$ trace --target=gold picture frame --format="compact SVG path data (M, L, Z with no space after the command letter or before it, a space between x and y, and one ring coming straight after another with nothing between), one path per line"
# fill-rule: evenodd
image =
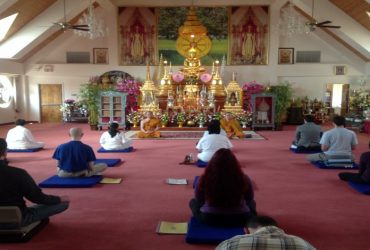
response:
M109 61L108 48L93 48L93 63L96 64L109 64Z
M294 48L279 48L278 55L278 64L294 64Z

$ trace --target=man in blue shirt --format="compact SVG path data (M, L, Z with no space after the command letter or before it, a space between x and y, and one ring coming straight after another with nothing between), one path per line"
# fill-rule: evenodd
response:
M321 148L324 153L314 154L306 156L308 160L313 162L316 161L324 161L330 159L350 159L354 160L352 153L358 143L356 135L354 132L344 128L345 122L345 118L341 116L335 116L333 119L334 128L330 130L325 132L320 140Z
M69 132L71 138L70 142L59 145L55 151L52 158L58 160L58 177L78 177L91 176L99 173L104 171L107 167L106 163L94 164L94 162L96 159L93 149L89 146L81 142L81 138L83 137L83 133L81 128L71 128Z

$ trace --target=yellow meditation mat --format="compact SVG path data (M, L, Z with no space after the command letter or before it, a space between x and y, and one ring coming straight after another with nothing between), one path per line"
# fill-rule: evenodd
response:
M99 182L102 184L117 184L121 183L122 179L123 178L113 178L105 177Z
M160 221L158 224L156 231L159 234L187 234L188 224L187 222L183 222L179 223L174 222Z

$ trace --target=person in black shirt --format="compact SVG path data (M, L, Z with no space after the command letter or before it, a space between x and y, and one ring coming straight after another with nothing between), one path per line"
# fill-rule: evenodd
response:
M340 179L344 181L349 181L357 183L366 184L370 184L370 151L362 153L360 159L359 173L353 173L343 172L338 174ZM369 149L370 147L370 141L369 143Z
M20 208L22 215L22 226L26 226L34 222L45 219L52 215L60 213L67 209L69 205L69 201L67 197L61 197L44 194L40 188L38 187L33 179L25 170L9 166L6 160L7 142L2 138L0 138L0 206L16 206ZM38 205L27 207L24 198Z

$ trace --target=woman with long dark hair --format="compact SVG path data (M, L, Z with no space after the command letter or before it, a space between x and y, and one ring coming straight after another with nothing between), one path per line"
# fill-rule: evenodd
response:
M116 150L125 149L131 147L132 143L132 140L127 139L124 134L125 133L120 133L119 128L119 124L116 122L110 123L109 130L103 133L100 139L100 143L102 147L106 150Z
M190 202L190 207L194 216L198 219L208 224L226 226L231 226L244 225L247 219L252 215L256 215L256 205L254 199L254 193L250 178L243 172L240 164L233 153L228 149L219 149L213 156L200 179L195 191L195 197Z

